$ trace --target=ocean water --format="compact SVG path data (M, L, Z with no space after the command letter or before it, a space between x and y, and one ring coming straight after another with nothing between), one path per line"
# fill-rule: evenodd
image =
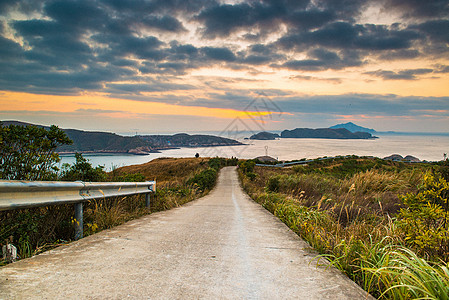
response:
M235 157L247 159L267 154L280 160L292 160L304 158L316 158L326 156L350 155L384 157L392 154L411 155L423 160L436 161L442 160L444 152L449 154L449 136L445 135L380 135L379 139L367 140L343 140L321 139L282 139L269 141L249 140L240 140L247 145L200 148L186 148L165 150L160 153L152 153L148 155L106 155L102 154L92 155L83 155L91 162L93 166L102 165L108 170L118 167L144 163L160 157L193 157L197 152L202 157L212 157L216 156L225 157ZM72 163L76 160L71 156L63 156L60 165L64 163Z

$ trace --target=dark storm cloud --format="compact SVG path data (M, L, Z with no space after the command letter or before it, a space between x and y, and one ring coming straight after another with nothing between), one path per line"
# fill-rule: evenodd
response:
M295 30L305 30L320 27L336 19L352 21L355 16L359 15L361 9L367 1L343 0L322 0L313 2L309 1L249 1L236 4L224 4L212 6L204 9L196 16L196 20L204 24L203 31L206 37L212 38L221 37L226 37L242 29L254 28L259 30L259 34L247 34L245 38L252 39L258 39L263 31L269 31L276 30L280 24L284 24Z
M153 81L148 83L142 84L106 84L106 91L114 93L133 94L139 95L142 92L153 92L168 91L183 90L187 90L194 89L193 85L181 84L167 83L161 82Z
M299 60L294 60L288 61L280 65L272 65L273 67L290 69L291 70L319 71L330 69L336 69L334 70L342 69L348 67L359 66L363 63L360 59L358 53L354 51L342 51L340 55L338 53L321 48L318 48L308 52L309 59Z
M97 28L103 21L107 19L106 13L101 9L97 5L94 1L75 1L60 1L50 2L45 5L44 10L47 16L51 18L55 21L65 26L80 30L83 28Z
M200 49L203 54L208 58L213 60L231 62L235 60L236 58L235 54L230 50L228 48L222 47L204 47Z
M249 40L258 40L267 33L277 30L281 24L287 25L292 31L302 31L320 27L337 20L352 22L360 13L362 9L369 1L355 0L331 0L307 1L249 1L236 4L224 4L212 6L204 9L196 16L196 20L204 25L203 31L206 37L212 38L221 37L226 37L240 30L244 30L253 29L258 30L258 34L250 33L244 35Z
M253 9L246 2L241 4L233 5L219 5L206 9L199 14L196 19L199 21L204 22L206 28L204 30L206 35L211 37L220 36L227 36L236 29L253 25L257 21L252 13Z
M398 50L385 51L378 57L383 60L392 60L407 59L411 59L419 57L421 55L420 51L419 51L415 49L408 50L410 49L402 49Z
M44 1L32 0L0 0L0 13L5 14L3 15L8 15L9 12L17 10L24 14L28 14L37 11L41 10Z
M445 17L449 16L449 2L446 0L390 0L386 0L387 7L391 8L396 9L401 12L404 16L409 17Z
M277 61L285 59L285 55L278 53L271 47L261 44L253 44L244 51L241 51L236 54L239 56L239 61L244 64L254 65L273 64Z
M7 60L16 59L21 55L22 51L22 49L20 45L8 39L4 38L0 36L0 57L2 57L2 59L0 59L0 63L3 60Z
M287 49L292 49L303 50L315 46L327 47L337 49L383 50L402 49L410 47L411 43L421 36L416 32L411 30L399 30L391 29L386 26L369 24L365 25L353 24L346 22L334 22L323 27L317 30L299 33L293 32L279 39L277 43L280 47Z
M432 69L423 68L419 69L415 69L403 70L397 72L386 70L379 70L371 72L366 72L365 74L371 75L382 78L382 79L387 80L415 80L419 79L418 75L424 75L433 73L435 71Z
M447 20L432 20L416 25L410 27L415 28L426 34L430 39L437 42L448 43L449 43L449 20L445 19Z
M359 0L317 0L316 5L317 9L324 11L331 12L335 17L333 18L344 21L354 22L354 19L358 17L363 11L365 7L369 5L373 1Z
M294 12L288 15L287 20L288 23L296 28L303 29L301 30L308 29L317 28L322 26L336 19L336 15L330 11L311 10L309 11L300 11Z
M180 21L170 16L156 17L158 16L151 16L143 19L141 24L147 27L160 29L168 31L175 32L186 31L186 30Z

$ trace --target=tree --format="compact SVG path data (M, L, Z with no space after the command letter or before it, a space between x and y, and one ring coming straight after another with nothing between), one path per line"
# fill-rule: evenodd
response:
M106 174L103 169L103 166L98 166L94 168L92 166L87 159L83 157L81 153L75 153L76 162L72 165L68 164L64 164L63 169L60 176L61 180L68 181L75 181L79 180L84 181L93 182L106 181Z
M55 178L57 169L55 163L60 161L59 155L55 151L59 145L71 144L72 142L66 135L64 131L53 125L47 131L44 127L30 126L21 126L15 125L3 126L0 122L0 178L11 180L50 180Z

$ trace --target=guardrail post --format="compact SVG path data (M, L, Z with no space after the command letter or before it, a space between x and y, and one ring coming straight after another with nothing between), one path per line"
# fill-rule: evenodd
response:
M145 204L147 208L150 208L150 197L151 193L147 193L146 195L145 193Z
M83 238L83 203L81 202L79 203L75 203L75 240L77 240Z

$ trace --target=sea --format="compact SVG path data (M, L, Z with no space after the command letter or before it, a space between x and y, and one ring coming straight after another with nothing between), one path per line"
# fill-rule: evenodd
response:
M164 150L159 153L153 153L146 155L108 154L87 154L82 156L88 159L93 166L102 165L107 172L119 167L146 163L156 158L167 157L179 158L184 157L194 157L197 152L202 157L235 157L243 159L249 159L265 155L273 157L281 161L287 161L305 158L312 159L327 156L349 155L372 156L382 158L394 154L399 154L403 156L411 155L421 160L432 161L439 161L443 159L445 153L449 155L449 134L375 134L380 138L365 140L352 140L301 138L301 139L290 138L264 141L237 139L245 145L235 146L205 147L195 148L185 148ZM74 155L63 155L59 164L60 168L65 163L75 163Z

